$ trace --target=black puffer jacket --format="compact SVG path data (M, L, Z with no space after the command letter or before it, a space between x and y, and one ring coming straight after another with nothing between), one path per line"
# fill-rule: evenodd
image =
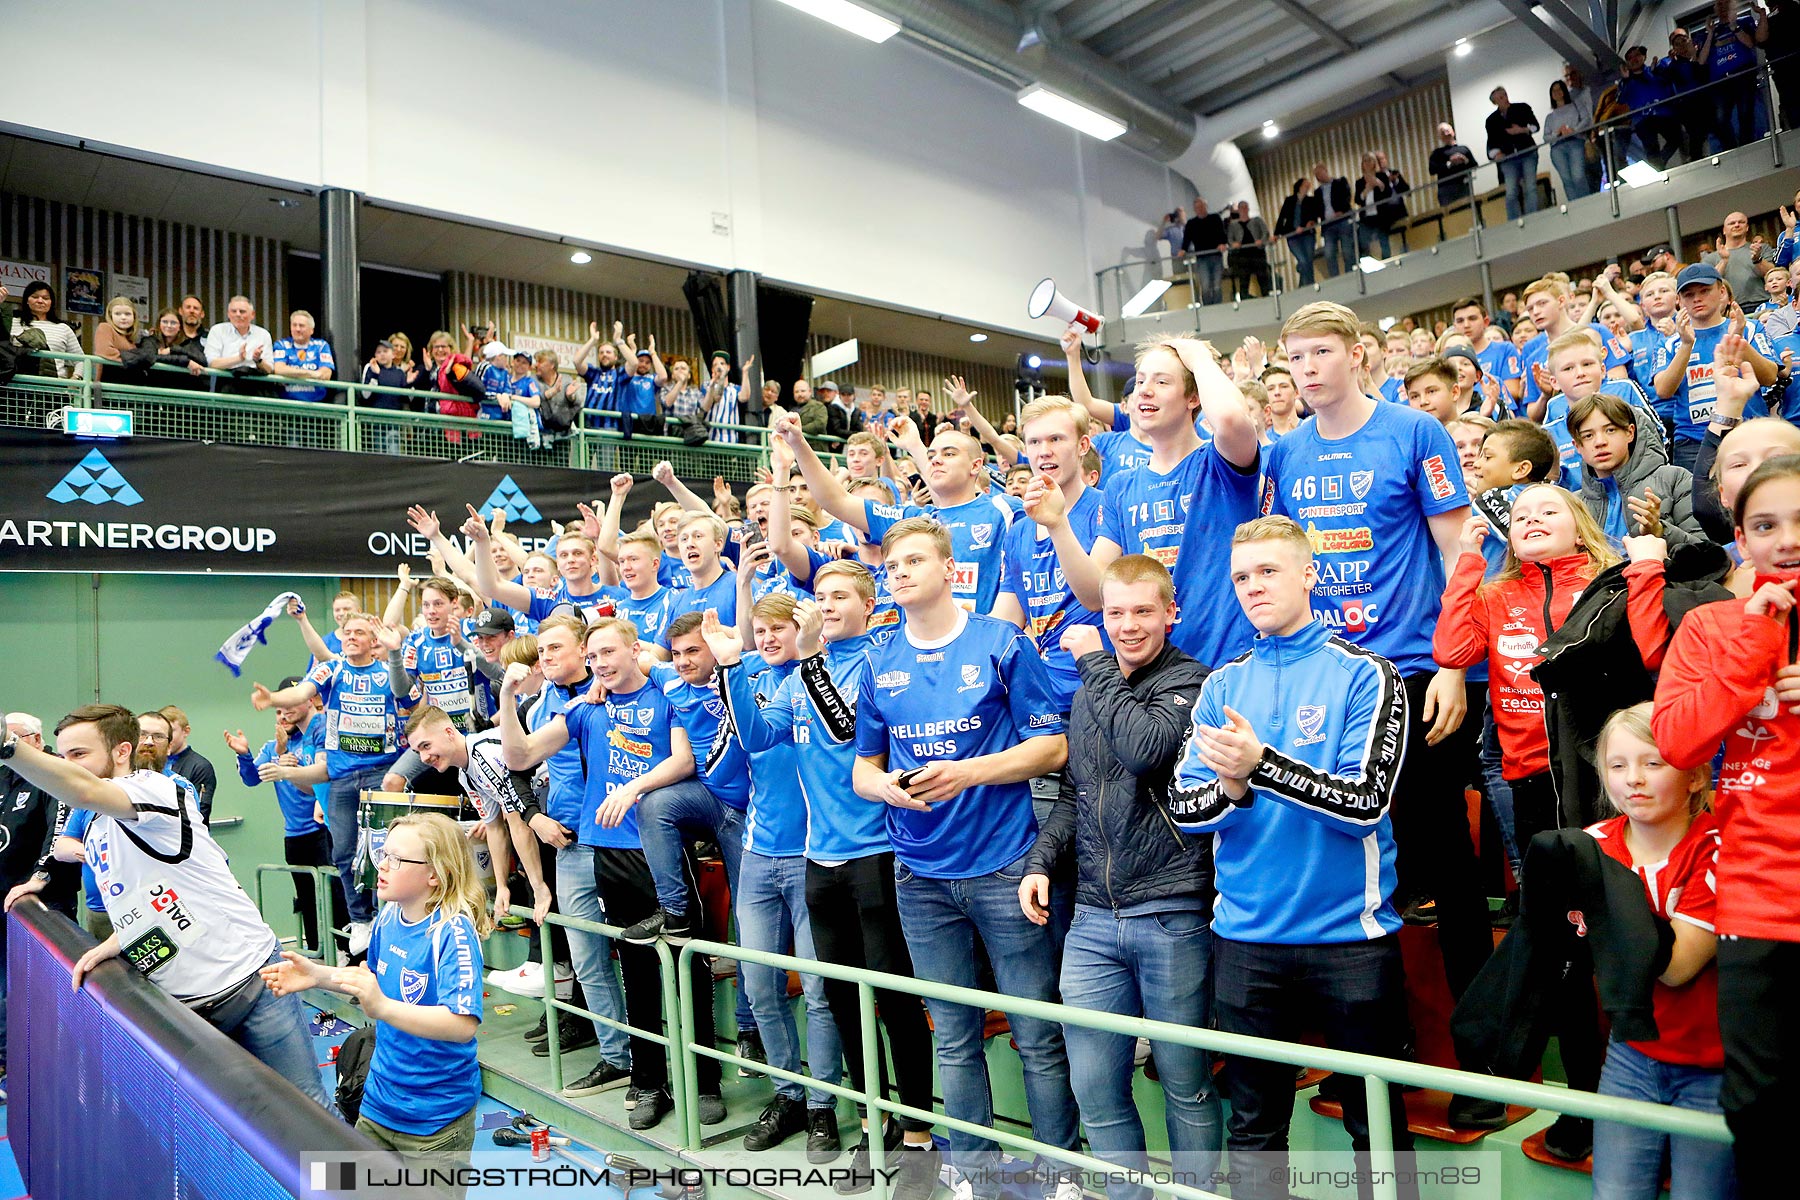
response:
M1116 911L1151 900L1200 895L1210 912L1213 891L1210 841L1189 839L1176 829L1165 808L1170 779L1191 732L1193 705L1208 670L1171 645L1127 682L1112 655L1096 651L1078 660L1081 686L1075 697L1068 730L1070 753L1061 793L1026 860L1026 871L1056 878L1072 849L1078 869L1077 903Z

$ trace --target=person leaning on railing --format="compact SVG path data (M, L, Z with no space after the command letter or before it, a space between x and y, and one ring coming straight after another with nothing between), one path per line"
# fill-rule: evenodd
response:
M9 317L7 324L12 337L25 349L79 355L84 352L74 327L57 315L55 290L42 281L33 281L24 288L22 296L23 316L11 315L10 310L0 309ZM84 378L88 367L83 362L45 358L38 361L40 374L67 378ZM0 287L0 305L4 305L7 298L6 290Z
M138 338L135 346L121 354L121 381L189 390L206 390L208 385L205 376L205 350L200 340L185 333L179 314L175 309L165 308L158 314L155 325ZM152 373L151 368L159 364L180 368L186 371L185 377L166 371Z

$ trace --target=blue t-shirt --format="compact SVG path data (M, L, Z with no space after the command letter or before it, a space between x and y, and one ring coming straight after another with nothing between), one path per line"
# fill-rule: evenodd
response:
M725 707L716 682L711 686L697 686L687 683L672 664L658 663L649 672L649 679L668 699L687 734L696 763L696 775L709 792L722 802L741 811L746 807L750 791L749 764L744 749L724 725Z
M946 641L917 643L905 629L867 652L868 666L860 683L855 722L857 755L885 758L888 770L911 770L936 760L961 760L1002 751L1029 737L1064 734L1066 725L1041 662L1025 633L1008 623L982 614L967 614ZM988 874L1015 861L1034 843L1037 827L1027 782L973 787L923 812L886 805L888 831L898 861L915 874L930 878L970 878Z
M273 342L271 349L271 361L276 364L312 370L326 368L335 373L335 362L329 343L316 337L309 339L305 346L297 345L290 336ZM299 401L324 402L327 398L327 389L312 382L286 384L286 398Z
M687 589L693 586L692 574L683 560L665 552L660 559L658 569L658 582L667 587L678 589Z
M1540 332L1528 341L1520 351L1523 385L1521 407L1537 402L1542 396L1531 368L1535 365L1547 365L1548 348L1550 339L1548 334ZM1631 358L1615 340L1610 331L1598 323L1590 323L1586 326L1597 333L1601 341L1604 368L1609 371L1614 367L1629 363Z
M667 629L675 614L676 590L661 585L651 595L640 600L631 595L629 588L621 585L603 588L602 592L613 599L617 615L631 621L638 631L640 640L668 649Z
M725 568L711 584L702 587L691 585L676 591L672 600L671 618L690 612L703 612L716 608L720 623L730 629L737 622L737 573Z
M1756 64L1756 49L1745 44L1734 34L1740 30L1754 39L1755 33L1755 19L1747 13L1738 17L1728 28L1715 21L1706 34L1712 43L1708 62L1713 78L1717 79L1733 73L1752 69Z
M1780 401L1780 412L1776 414L1792 422L1800 415L1800 372L1796 372L1788 384ZM1785 351L1792 351L1797 359L1800 359L1800 332L1772 339L1771 344L1774 351L1772 359L1779 364L1781 354Z
M617 607L610 588L596 587L593 591L576 595L570 593L566 580L560 578L553 589L533 589L531 602L526 614L531 621L540 622L554 615L567 614L580 616L584 621L590 623L598 617L606 614L605 609L610 605Z
M599 808L618 787L641 776L672 755L671 728L676 718L673 706L658 687L648 680L638 690L627 694L608 693L604 706L583 702L572 704L563 714L572 741L578 740L586 761L586 786L578 834L582 845L621 848L640 848L637 808L634 804L617 827L605 828L598 821Z
M1675 422L1675 436L1677 441L1703 441L1715 409L1714 361L1719 344L1728 331L1729 322L1721 320L1713 326L1694 330L1694 345L1690 353L1685 374L1670 402ZM1776 359L1777 355L1771 341L1754 320L1747 321L1744 337L1765 358ZM1666 339L1655 360L1658 373L1669 366L1680 347L1680 337L1676 335ZM1753 409L1759 400L1754 397L1744 412L1746 418L1760 414Z
M1506 338L1495 337L1485 349L1475 352L1483 373L1493 376L1503 383L1512 379L1519 378L1523 369L1518 351Z
M1016 521L1006 534L1003 555L1003 590L1015 598L1026 617L1026 629L1044 662L1060 712L1067 713L1080 682L1073 658L1059 645L1064 632L1073 624L1102 628L1101 615L1084 607L1067 586L1057 553L1049 532L1030 519ZM1081 547L1091 552L1098 530L1102 496L1097 488L1085 488L1066 516Z
M459 732L468 733L475 729L469 670L465 654L449 633L434 637L427 628L409 633L402 647L402 663L418 681L425 703L438 707L448 715Z
M359 768L388 766L400 757L398 716L403 698L397 695L388 665L378 659L363 667L352 666L346 659L340 658L318 664L307 677L317 690L325 708L326 727L323 741L330 778L337 779Z
M792 738L775 740L765 748L750 752L750 791L743 832L743 849L769 857L796 857L805 853L807 808L799 776L800 749ZM759 653L745 653L738 671L751 693L751 699L758 710L770 703L785 680L794 673L796 663L790 662L773 666Z
M1320 436L1316 422L1307 423L1269 450L1262 510L1296 519L1314 544L1319 580L1312 599L1312 609L1327 629L1389 660L1404 675L1435 671L1431 645L1445 582L1444 567L1426 518L1469 505L1455 446L1442 424L1424 412L1396 405L1377 405L1362 427L1347 437L1331 440Z
M1390 376L1383 379L1378 386L1378 392L1381 399L1388 402L1408 405L1409 401L1404 388L1403 378Z
M871 542L879 543L890 527L904 519L921 516L933 516L950 533L955 567L952 579L952 592L958 604L969 611L989 613L1001 584L1003 539L1017 512L1010 498L986 493L962 504L928 509L912 505L890 505L864 499L863 504Z
M283 819L284 837L309 836L323 827L314 819L314 807L317 797L313 788L279 780L273 783L278 805ZM258 768L277 759L276 741L271 737L253 757L247 754L236 756L240 779L246 786L255 787L262 783ZM321 748L324 720L315 718L301 738L288 740L289 751L301 766L310 765Z
M478 416L483 419L496 420L509 420L508 414L503 411L497 397L511 393L511 375L505 368L494 362L488 362L482 367L481 383L486 395L479 407Z
M654 415L657 410L658 387L653 374L627 376L621 389L622 398L621 407L625 413L636 415Z
M1673 419L1675 402L1674 397L1664 400L1657 395L1654 379L1657 370L1656 363L1658 354L1668 338L1650 325L1632 332L1628 339L1631 357L1630 370L1632 379L1641 386L1652 400L1656 414L1666 420Z
M573 833L579 833L582 827L586 780L581 746L571 732L569 742L546 761L550 785L545 809L547 814ZM566 688L546 680L542 693L526 708L525 723L530 731L535 732L566 711L591 685L591 675Z
M424 1038L378 1020L375 1048L368 1072L361 1112L375 1123L399 1132L417 1135L433 1134L471 1110L482 1094L477 1039L459 1043ZM385 997L412 1005L447 1008L453 1014L482 1018L483 956L474 925L465 914L438 920L434 914L411 925L403 919L399 903L383 904L371 931L367 960Z
M105 914L104 902L95 875L84 854L81 869L86 906L94 913ZM96 814L92 809L74 809L70 814L62 834L84 842L88 828Z
M1126 430L1107 430L1091 438L1091 446L1100 457L1102 465L1102 484L1116 475L1147 466L1153 454L1152 448Z

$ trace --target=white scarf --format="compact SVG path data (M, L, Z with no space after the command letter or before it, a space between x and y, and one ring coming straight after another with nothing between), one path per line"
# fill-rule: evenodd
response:
M284 613L290 600L298 599L297 592L284 592L273 599L258 616L235 632L214 656L236 676L241 675L241 667L253 647L257 644L266 644L265 632L276 618Z

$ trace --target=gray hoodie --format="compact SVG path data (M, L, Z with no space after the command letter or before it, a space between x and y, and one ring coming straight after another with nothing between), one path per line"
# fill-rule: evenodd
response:
M1634 405L1634 414L1638 415L1637 431L1626 462L1610 477L1619 492L1622 507L1628 497L1644 498L1647 492L1653 492L1661 503L1664 538L1671 548L1689 542L1707 540L1694 511L1692 501L1693 477L1689 471L1671 464L1659 431ZM1603 529L1606 525L1610 498L1605 484L1584 461L1581 470L1581 499ZM1636 524L1627 505L1622 509L1628 533L1636 533Z

